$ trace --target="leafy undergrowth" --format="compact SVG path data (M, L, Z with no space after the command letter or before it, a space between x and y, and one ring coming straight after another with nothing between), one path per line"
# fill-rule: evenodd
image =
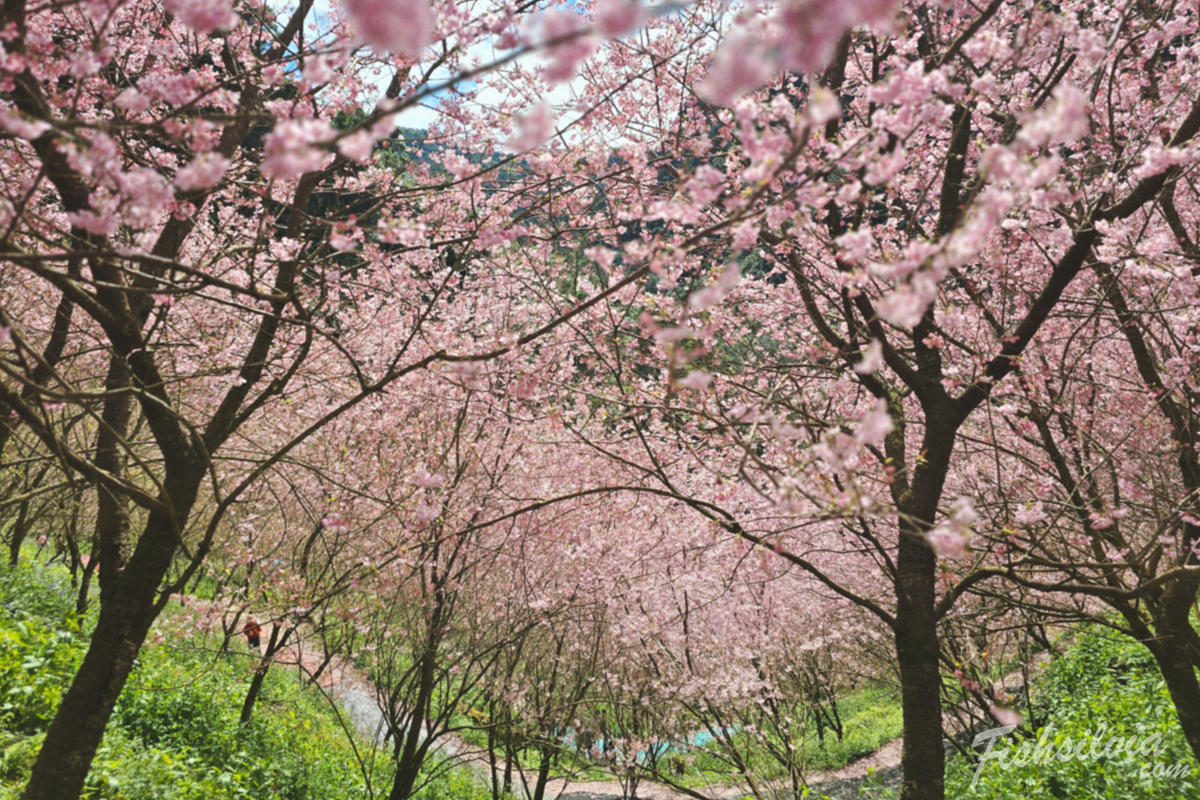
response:
M252 665L247 653L217 654L213 643L198 636L146 647L119 703L82 796L87 800L189 800L235 798L303 800L356 800L386 795L391 774L387 761L362 741L351 742L319 691L305 687L292 670L271 670L251 724L241 726L237 720ZM1135 641L1098 629L1083 632L1070 650L1050 664L1032 691L1034 716L995 747L1043 744L1096 740L1097 758L1027 758L1024 763L989 761L971 787L978 759L967 755L951 758L947 773L947 796L967 800L1020 797L1036 800L1141 797L1149 800L1200 797L1200 769L1181 735L1171 700L1149 654ZM86 647L91 620L72 614L73 592L58 569L24 565L14 569L0 567L0 800L16 797L24 784L48 724ZM842 741L827 736L824 749L811 742L807 755L809 769L834 769L871 752L900 733L899 703L887 689L868 689L846 695L839 708L846 729ZM466 770L436 778L416 796L421 800L483 800L489 792ZM696 748L688 754L684 784L720 783L729 766ZM1114 736L1136 743L1137 754L1103 755ZM865 793L873 797L889 797L890 789L871 787Z
M613 780L613 774L583 753L568 744L561 749L552 763L549 774L551 779L566 779L572 782L599 781ZM486 753L488 745L487 720L485 715L464 704L465 713L455 713L450 722L456 736L476 751ZM518 767L529 775L535 775L540 767L541 754L532 739L528 739L530 746L519 749L513 762L514 770ZM498 747L498 757L503 758L502 747Z
M843 723L843 736L840 741L833 732L827 731L823 745L819 743L814 726L803 743L804 751L799 757L806 758L808 770L836 769L876 751L883 745L902 734L901 706L893 689L881 687L872 687L849 692L839 701L839 713ZM675 784L694 789L728 786L737 770L712 744L673 749L659 760L658 769ZM615 775L584 754L568 747L562 753L551 770L552 777L569 776L572 781L615 781ZM735 731L732 736L739 753L753 767L756 777L769 780L783 775L783 768L767 754L757 738ZM465 715L459 715L454 722L460 726L459 735L470 744L480 748L487 746L486 732L470 725L471 720ZM518 756L524 770L536 772L539 756L535 749L521 750Z
M1032 692L1034 717L994 745L994 751L1028 744L1022 754L1009 749L1011 757L989 759L980 770L976 786L970 786L980 759L973 757L954 757L947 769L947 796L969 800L1018 797L1034 800L1076 800L1140 798L1170 800L1200 796L1200 769L1180 730L1170 696L1150 654L1138 642L1100 628L1086 630L1068 651L1050 664ZM1134 743L1135 754L1130 756L1127 745L1118 754L1113 737L1126 744ZM1070 757L1061 758L1067 739L1072 743ZM1081 741L1085 743L1083 759L1078 757ZM1036 755L1039 741L1043 755Z
M873 753L885 744L902 734L902 712L899 699L893 690L882 688L867 688L847 694L839 703L839 713L844 725L844 735L840 742L833 734L826 734L824 747L819 747L815 737L807 743L808 768L816 770L828 770L837 769L855 760Z
M213 643L198 637L145 648L120 699L82 795L85 800L196 800L244 798L256 800L358 800L387 794L391 775L386 757L372 755L370 746L358 740L353 745L319 691L303 686L294 671L276 668L269 673L252 722L241 726L238 718L252 667L247 653L218 655ZM25 783L48 724L86 648L90 619L78 619L71 611L74 596L62 573L53 568L23 565L15 569L0 566L0 800L16 797ZM422 800L475 800L489 795L469 772L439 776L416 796Z
M882 687L870 687L848 692L838 701L838 712L843 724L843 735L840 740L832 731L826 731L823 744L818 740L814 724L798 746L797 758L802 759L808 771L835 770L872 753L902 734L902 718L900 702L893 689ZM673 775L674 782L692 788L728 783L732 769L728 761L717 752L709 752L708 747L692 748L685 757L679 757L683 764L682 774ZM757 778L768 780L780 778L785 775L783 766L766 753L762 744L746 733L733 733L734 741L743 757L752 767Z

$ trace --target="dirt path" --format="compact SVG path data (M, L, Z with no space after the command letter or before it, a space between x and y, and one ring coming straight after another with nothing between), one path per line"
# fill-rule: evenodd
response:
M898 738L886 744L874 753L836 770L810 772L807 783L814 789L814 798L826 794L834 797L859 798L858 787L872 770L886 777L889 770L894 771L898 779L902 739ZM362 734L379 740L382 734L383 718L373 696L360 685L334 686L333 691L347 715ZM615 780L597 781L571 781L559 778L551 780L547 787L547 797L562 800L621 800L625 797L621 783ZM490 767L485 754L453 736L446 736L438 747L442 753L473 769L483 781L490 780ZM695 800L688 795L658 783L642 780L637 789L638 800ZM747 791L735 785L709 787L698 790L713 800L741 800ZM514 780L521 786L521 777L514 773Z
M861 786L870 774L886 786L899 786L903 737L896 737L871 754L835 770L809 772L806 777L814 798L826 796L840 800L853 800L871 796L862 793ZM383 741L384 721L370 685L351 665L342 662L333 664L323 673L319 682L324 690L337 699L349 722L361 734L378 743ZM551 800L621 800L626 796L619 781L571 781L560 778L551 780L547 787L547 797ZM443 736L437 750L443 755L471 768L483 782L490 780L491 772L486 753L455 736ZM662 784L641 780L637 789L638 800L695 800L691 796ZM740 800L747 795L747 787L732 783L727 785L711 785L697 790L711 800ZM292 644L276 655L275 664L297 668L313 669L303 651ZM782 782L775 781L758 787L767 798L779 791L781 797L788 793ZM1018 668L1001 682L1010 691L1023 683L1024 671ZM513 773L518 787L532 788L519 773ZM1035 667L1049 659L1047 654L1039 654L1031 665Z
M322 689L337 699L348 725L370 740L381 743L384 737L384 719L369 683L350 665L340 662L329 665L318 681ZM824 793L834 797L859 798L857 787L871 770L884 771L893 768L898 772L902 739L897 738L870 755L837 770L809 772L808 783L814 790L814 798ZM552 800L621 800L625 797L621 783L615 779L603 781L575 781L560 778L549 781L546 796ZM441 754L469 767L485 782L490 780L490 767L486 754L455 736L443 736L437 749ZM302 669L311 674L317 663L302 649L290 644L276 654L273 663L282 667ZM691 796L662 784L641 780L636 791L639 800L695 800ZM746 788L731 784L724 786L709 786L698 790L712 800L741 800L746 794ZM523 782L519 773L513 773L519 789ZM528 775L530 795L534 776Z

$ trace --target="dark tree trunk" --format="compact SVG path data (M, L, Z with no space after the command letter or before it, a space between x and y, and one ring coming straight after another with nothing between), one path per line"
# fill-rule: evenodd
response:
M927 428L922 444L923 459L918 459L909 493L898 498L898 537L895 584L896 604L894 631L900 680L904 739L901 758L903 777L901 800L943 800L945 757L941 703L940 650L935 607L937 559L926 535L934 523L949 467L957 423L947 409L934 404L924 409L926 420L946 420L942 426Z
M554 750L551 745L543 744L539 749L540 756L539 767L533 796L533 800L544 800L554 754Z
M509 725L505 738L505 742L504 746L505 756L503 780L503 791L505 795L511 794L513 790L513 766L518 756L516 751L512 744L513 736L511 725Z
M151 621L144 609L138 614L138 602L118 603L114 597L114 604L102 609L88 651L49 728L23 796L24 800L64 800L78 797L116 701L124 685Z
M388 800L407 800L412 794L424 756L425 747L414 744L410 750L408 743L418 741L420 733L420 723L415 717L402 750L397 757L397 767Z
M240 714L239 723L244 725L249 723L252 717L254 707L269 669L270 663L269 659L263 658L261 663L253 675L246 694Z
M174 516L160 509L151 512L137 547L124 570L107 578L108 587L88 649L50 725L21 800L69 800L79 796L114 706L130 674L135 658L159 610L156 604L158 588L176 552L179 522L188 518L202 474L199 467L183 479L168 479L166 486Z
M15 567L19 564L21 547L28 531L27 525L28 505L29 501L25 500L20 504L17 517L11 530L9 545L9 567Z
M400 740L401 732L393 730L396 771L388 800L407 800L412 794L420 768L433 742L434 730L423 730L429 717L436 683L436 668L447 598L443 586L438 583L438 578L434 576L435 590L433 594L434 600L420 661L417 694L404 736L404 741Z
M1190 621L1191 607L1196 598L1198 581L1193 578L1173 580L1164 589L1155 619L1156 642L1146 644L1155 657L1174 704L1181 728L1195 757L1200 760L1200 687L1190 643L1195 634Z
M93 557L81 572L76 598L75 607L76 613L81 615L86 612L89 602L89 595L92 577L97 569L99 562Z
M493 800L499 800L500 792L498 762L496 754L496 749L498 742L494 725L494 714L490 714L486 732L488 761L490 780L489 784Z
M945 757L940 700L939 648L933 611L935 557L928 544L911 530L902 532L899 545L895 639L900 678L904 737L901 761L903 775L902 800L941 800L944 796L944 765Z
M1163 641L1163 647L1167 650L1165 657L1157 658L1158 665L1175 706L1176 713L1185 737L1195 757L1200 761L1200 684L1197 680L1196 671L1186 654L1180 659L1178 650L1169 642Z
M265 652L261 657L260 662L252 678L241 710L239 722L244 725L250 722L256 702L274 657L285 645L293 629L288 630L281 636L279 635L280 627L274 624Z
M440 623L440 613L435 609L425 653L423 653L418 693L403 742L397 736L396 747L396 771L388 800L405 800L411 796L417 777L430 743L430 732L425 732L426 739L422 742L422 730L427 710L432 700L435 680L438 627Z
M125 459L122 445L127 434L133 411L133 397L128 391L130 379L122 358L112 356L104 388L109 394L102 411L102 424L98 430L94 461L97 467L117 475L122 474ZM101 486L97 488L97 508L94 539L98 546L93 548L92 559L98 559L104 566L99 581L102 600L109 590L108 576L115 578L124 567L127 556L130 522L127 498Z

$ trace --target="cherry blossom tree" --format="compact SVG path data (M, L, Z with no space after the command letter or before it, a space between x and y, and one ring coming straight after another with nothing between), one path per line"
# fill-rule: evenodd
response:
M162 607L213 558L238 566L240 526L257 524L255 555L302 554L277 579L296 581L281 607L313 608L322 592L304 543L337 543L333 585L368 579L380 636L398 626L425 644L386 668L398 767L393 796L408 796L440 717L428 677L459 643L470 656L451 683L468 692L531 618L482 615L488 588L472 577L512 552L587 553L619 565L534 599L543 610L570 607L571 590L618 585L627 605L610 630L617 648L662 646L658 674L630 669L611 684L631 739L676 724L665 687L688 685L687 648L734 638L748 653L729 703L765 703L768 645L753 609L766 595L730 587L744 615L710 618L680 646L681 611L687 554L712 553L717 586L742 559L776 561L882 622L891 635L902 689L904 800L944 796L941 699L949 617L965 595L1003 577L1040 583L997 556L965 567L973 534L1008 510L979 467L1037 447L1069 454L1080 427L1112 448L1120 402L1095 390L1109 427L1096 430L1089 409L1055 410L1063 384L1034 384L1028 365L1052 337L1074 330L1059 357L1100 352L1119 331L1135 364L1148 435L1170 435L1178 472L1155 484L1166 508L1130 547L1172 535L1152 567L1122 575L1117 590L1094 588L1117 567L1098 541L1125 530L1109 518L1122 475L1109 480L1095 451L1048 471L1092 545L1088 594L1157 603L1135 623L1160 636L1163 672L1193 676L1196 519L1193 318L1139 302L1141 258L1183 277L1195 266L1195 199L1187 186L1200 128L1195 9L1185 4L790 0L731 6L707 0L655 10L624 0L558 5L352 0L330 8L245 2L95 0L39 6L8 0L0 13L0 259L0 456L17 512L40 486L66 487L92 515L89 569L98 569L100 616L87 654L49 730L24 796L30 800L77 795L137 651ZM604 502L630 513L640 529L613 532L595 515ZM992 413L1014 402L1026 415L1001 436L988 429ZM1071 326L1073 298L1085 291L1103 324ZM480 645L449 622L457 610L496 635ZM418 108L435 117L420 134L396 128ZM548 692L528 712L548 725L558 714ZM1184 308L1195 294L1179 288L1158 298ZM1157 464L1163 453L1145 450L1132 463ZM453 397L462 414L432 411ZM1037 525L1032 505L1016 524Z
M1089 263L1089 276L1078 288L1074 306L1090 310L1058 320L1055 335L1022 361L1017 382L991 419L1006 446L995 457L996 468L978 475L979 496L987 498L989 516L998 520L986 542L988 555L975 572L979 578L997 574L1035 595L1017 598L1021 604L1041 604L1112 625L1111 612L1119 614L1119 628L1145 644L1158 664L1175 704L1184 733L1195 752L1200 744L1194 712L1200 693L1195 673L1200 651L1190 618L1198 594L1195 529L1196 474L1195 350L1194 284L1187 280L1166 282L1158 275L1192 274L1195 256L1175 198L1181 196L1179 178L1164 190L1152 215L1162 217L1156 239L1115 235ZM1157 251L1165 245L1176 251L1167 256ZM1001 590L989 598L1005 600Z
M4 5L0 121L3 131L3 365L4 438L20 436L63 476L96 487L93 563L99 564L100 612L89 650L47 734L24 797L65 797L77 794L139 646L170 595L186 585L224 532L227 515L247 491L321 429L404 378L439 362L470 366L532 342L586 307L543 303L512 280L510 243L522 234L523 221L509 212L523 191L480 193L501 157L466 164L454 150L435 163L426 149L393 136L397 113L490 68L472 53L473 44L493 38L511 54L554 44L559 57L593 34L544 23L527 33L519 24L523 8L429 6L423 3L356 3L319 15L309 1L278 13L260 3L114 2L37 6L16 2ZM551 204L564 187L539 188L530 208ZM606 23L611 33L626 27L619 14ZM386 73L381 87L369 82L373 72ZM420 24L395 26L412 12Z
M1026 353L1062 310L1066 290L1083 279L1111 235L1137 229L1136 241L1154 242L1169 226L1149 212L1193 160L1200 118L1191 53L1194 10L1102 7L1050 8L1038 4L993 2L977 9L964 4L855 4L844 28L869 21L875 33L850 32L834 43L802 37L803 51L782 37L804 27L795 17L825 4L797 3L739 21L698 88L701 99L733 106L721 111L699 102L662 134L703 137L709 163L695 167L682 193L671 184L644 205L643 215L663 226L649 241L676 245L678 257L658 265L659 293L632 308L610 303L606 347L593 358L606 367L605 396L644 445L641 467L726 530L810 571L829 588L873 613L892 630L904 695L904 798L942 797L943 763L939 626L961 595L989 573L943 581L939 562L964 554L979 519L953 454L998 387L1008 385ZM733 482L751 487L761 503L729 498ZM805 78L776 76L779 68L805 70ZM706 489L693 478L702 469L714 478ZM762 64L738 56L765 52ZM767 523L767 508L786 519Z

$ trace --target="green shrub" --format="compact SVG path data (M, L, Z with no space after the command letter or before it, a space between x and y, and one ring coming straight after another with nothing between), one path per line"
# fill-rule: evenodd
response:
M412 800L490 800L492 792L468 769L462 768L439 775L415 793Z
M109 730L98 752L80 800L157 800L170 797L174 800L203 800L207 798L255 798L245 774L235 769L222 771L205 762L203 758L184 749L165 749L146 746L117 728Z
M77 632L69 628L57 628L32 620L10 621L0 631L0 720L6 729L25 734L32 734L44 728L52 717L60 702L66 687L77 666L80 655Z
M72 612L73 600L69 587L57 580L54 572L41 572L22 565L15 568L0 567L0 725L7 731L27 736L42 731L52 717L81 658L83 638L79 621Z
M0 566L0 614L9 619L32 617L48 620L66 619L73 616L75 593L69 582L66 570L60 566L35 565L23 562L14 567Z
M247 654L218 654L215 642L196 637L143 649L112 717L81 796L86 800L360 800L369 794L351 743L320 691L302 686L295 671L276 665L267 676L252 721L244 726L237 721L254 664ZM35 569L24 566L0 572L0 800L16 799L28 776L48 724L87 646L88 622L73 615L74 596L62 568ZM483 800L490 795L468 770L439 775L417 795L422 800ZM376 794L389 787L390 762L359 741L357 750L370 759L367 769Z
M1021 797L1033 800L1137 797L1164 800L1200 796L1197 765L1180 731L1171 699L1149 653L1137 642L1101 629L1082 632L1076 645L1050 665L1032 694L1035 717L1029 722L994 747L1015 747L1025 741L1028 754L1040 739L1044 751L1060 752L1069 737L1077 749L1080 741L1096 741L1095 751L1102 753L1114 736L1146 743L1161 740L1161 753L1078 759L1030 758L1023 764L985 764L973 789L970 784L979 759L958 757L951 760L947 780L947 796L971 799Z
M159 754L153 765L165 782L180 769L195 777L213 797L286 798L290 800L334 800L367 796L363 780L343 731L320 700L299 688L294 672L282 667L272 668L264 685L255 714L248 725L237 721L250 677L251 662L242 655L216 655L195 647L202 642L192 641L144 650L116 709L113 724L148 753ZM138 798L122 789L123 793L110 797ZM165 755L176 759L167 765Z
M38 751L44 738L44 734L24 735L11 733L6 731L0 737L0 778L6 782L27 776L31 770Z

